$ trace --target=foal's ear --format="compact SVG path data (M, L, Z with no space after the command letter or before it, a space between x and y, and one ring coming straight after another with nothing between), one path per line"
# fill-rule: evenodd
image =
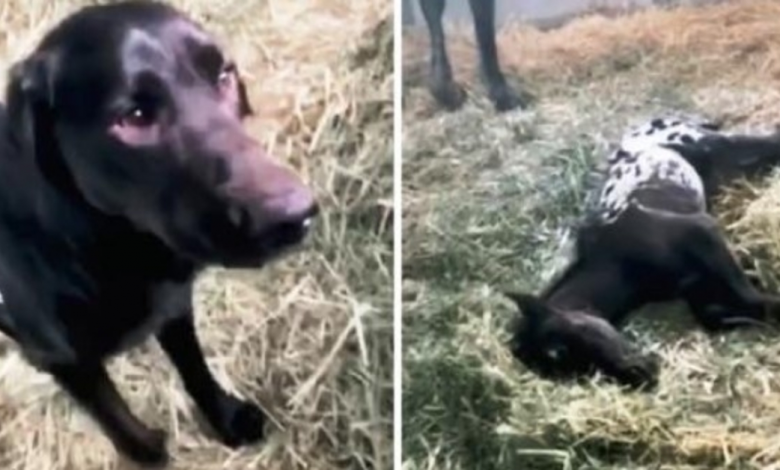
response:
M530 294L514 292L504 292L504 296L505 296L514 302L525 316L532 320L537 320L550 313L549 307L539 298Z

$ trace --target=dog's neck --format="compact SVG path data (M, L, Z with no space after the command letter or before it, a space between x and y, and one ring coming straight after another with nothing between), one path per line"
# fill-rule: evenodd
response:
M128 220L119 216L107 215L85 202L81 195L51 183L45 176L39 174L40 181L30 193L29 209L38 221L32 225L38 227L37 239L46 238L51 240L50 249L55 250L54 256L72 260L76 263L98 264L106 269L123 269L129 275L136 271L150 274L152 278L181 282L191 278L203 267L178 255L158 238L139 230ZM60 228L67 225L70 230L63 232ZM143 253L141 260L135 253ZM120 251L115 247L124 247Z
M64 176L41 170L39 159L34 158L18 140L10 137L7 125L1 131L8 137L0 143L0 197L2 201L2 217L6 226L12 227L5 236L16 238L17 246L27 246L32 270L49 266L64 282L82 286L87 293L95 279L82 278L85 272L95 273L116 270L130 277L148 272L151 279L180 282L192 279L202 266L177 254L156 237L139 230L129 221L122 217L107 215L88 203L75 187L59 178ZM24 185L12 184L17 181L25 181ZM140 258L136 253L144 253Z

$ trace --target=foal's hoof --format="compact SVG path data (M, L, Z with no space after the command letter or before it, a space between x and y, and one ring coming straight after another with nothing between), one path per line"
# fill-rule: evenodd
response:
M462 106L466 99L466 93L458 84L451 80L446 81L434 80L430 86L431 93L438 103L447 110L452 111L459 109Z
M532 99L531 95L523 92L523 96L506 84L491 86L489 90L489 97L497 112L505 112L520 107L526 107Z
M263 436L265 417L262 411L254 404L249 402L245 402L230 396L226 402L222 419L220 423L215 427L221 441L226 445L233 448L253 444L261 440Z
M145 434L142 439L135 440L119 445L120 452L133 461L148 468L160 468L166 466L169 461L169 456L166 446L167 435L164 431L157 429L149 429Z
M626 366L621 372L618 381L622 384L628 386L630 389L640 391L647 391L655 389L658 385L658 378L660 374L660 358L655 355L647 355L649 356L639 357Z

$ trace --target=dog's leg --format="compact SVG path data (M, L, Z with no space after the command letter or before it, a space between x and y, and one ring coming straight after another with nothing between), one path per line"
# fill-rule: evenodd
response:
M226 392L216 381L208 368L196 334L192 315L186 315L172 320L165 325L157 336L162 347L178 371L186 389L216 432L221 441L227 445L233 447L249 444L259 441L263 435L264 415L256 405L242 401Z
M123 454L137 462L148 465L164 465L168 459L165 443L165 435L163 431L149 428L134 416L126 403L117 391L104 366L99 363L50 366L48 370L60 385L68 391L82 406L88 410L105 431L117 449Z
M475 33L479 49L482 74L488 88L489 96L497 111L506 111L524 105L523 101L507 83L499 63L496 43L495 18L495 0L469 0L474 21Z
M420 0L421 9L429 31L431 53L430 60L430 90L434 97L441 105L450 110L455 110L462 105L466 97L464 90L454 81L448 57L442 21L445 5L445 0Z
M714 225L698 229L702 233L693 239L688 249L695 259L693 268L697 271L697 279L691 284L685 287L683 295L698 321L708 330L726 330L741 326L754 325L767 319L767 313L775 313L780 303L780 298L759 292L750 281L727 246L725 238Z

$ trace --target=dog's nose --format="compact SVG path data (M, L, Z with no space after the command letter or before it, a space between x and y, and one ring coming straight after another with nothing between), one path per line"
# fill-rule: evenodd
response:
M297 228L306 229L317 212L318 208L313 191L292 168L273 159L253 145L249 147L257 152L241 153L229 160L230 176L224 187L225 194L232 203L242 206L248 218L245 225L250 232L266 232L280 229Z
M281 194L270 197L265 201L265 208L268 214L272 214L272 220L276 223L280 224L297 223L308 225L313 217L318 213L318 206L311 190L305 186L294 187Z

